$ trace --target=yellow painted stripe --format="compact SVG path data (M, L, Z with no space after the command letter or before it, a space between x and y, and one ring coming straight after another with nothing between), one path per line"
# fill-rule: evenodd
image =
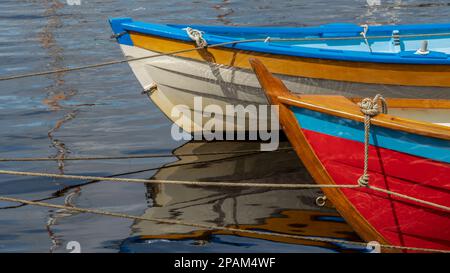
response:
M450 87L450 66L444 65L413 65L358 62L327 60L311 58L306 58L269 54L264 54L257 52L244 51L218 47L205 50L199 50L178 54L178 56L230 66L247 69L250 69L249 58L257 58L263 62L272 73L303 77L342 81L362 83L416 86ZM195 48L195 42L191 43L177 40L141 34L142 33L131 32L130 35L135 46L157 52L164 53L181 50Z

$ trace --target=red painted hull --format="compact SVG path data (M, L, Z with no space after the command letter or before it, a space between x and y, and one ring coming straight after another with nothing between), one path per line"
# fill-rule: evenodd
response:
M362 188L360 189L341 189L345 196L367 221L385 238L393 245L450 250L450 214L443 210L385 194ZM450 164L435 161L379 147L370 146L369 171L371 185L446 206L450 206ZM364 144L356 141L341 138L303 129L304 134L319 159L336 184L355 184L363 172L363 158Z

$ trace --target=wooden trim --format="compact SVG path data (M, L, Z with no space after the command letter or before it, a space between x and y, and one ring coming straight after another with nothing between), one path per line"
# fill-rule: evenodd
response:
M239 50L220 47L203 50L195 50L179 54L177 56L246 69L250 69L249 59L257 57L274 73L292 76L369 84L381 84L411 86L450 87L450 65L422 65L377 63L344 61L299 57ZM166 53L179 50L194 49L196 43L143 34L131 31L130 36L133 42L134 46L160 53Z
M284 93L277 98L282 103L308 109L315 111L361 122L364 120L364 116L357 105L350 100L340 96L312 95L304 95L298 96L290 93ZM405 132L431 137L450 140L450 128L446 126L398 117L386 114L379 114L371 119L371 123L375 125Z
M304 135L293 113L285 102L280 100L280 98L289 95L290 91L285 87L281 80L274 77L270 73L259 60L251 59L250 62L270 102L275 105L279 105L279 117L282 128L287 136L299 157L315 181L316 183L325 185L332 184L336 184L320 161ZM382 244L392 244L380 234L358 211L347 198L339 188L322 188L323 191L339 212L361 237L366 241L376 241ZM341 104L352 103L350 101L345 99L340 101ZM397 250L389 249L382 249L388 252L398 252Z
M450 100L444 99L419 99L397 98L386 98L387 103L389 108L408 108L431 109L450 109ZM359 102L364 98L358 97L353 98L349 98L352 102L357 103Z

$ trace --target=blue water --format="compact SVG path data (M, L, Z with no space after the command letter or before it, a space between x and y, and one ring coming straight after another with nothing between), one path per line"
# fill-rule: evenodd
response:
M450 13L449 1L375 1L325 0L307 1L208 1L81 0L81 5L68 5L76 0L1 0L0 5L0 76L81 65L123 58L118 45L110 38L109 17L132 17L138 20L166 23L303 26L337 22L345 22L377 24L446 22ZM175 153L179 150L220 150L255 147L254 143L230 144L177 143L169 137L171 124L157 108L140 93L140 87L127 65L121 64L104 68L10 81L0 83L0 157L37 157L108 156L153 153ZM294 234L360 240L332 208L318 208L313 201L321 192L213 188L203 189L181 186L163 186L147 187L141 184L101 183L83 184L79 181L7 176L1 175L0 180L0 195L63 204L66 198L72 205L150 217L155 216L197 222ZM115 218L0 202L0 252L67 252L66 246L69 241L79 241L83 252L125 252L230 251L297 252L354 251L347 246L299 241L284 241L277 237L251 238L242 234L226 234L182 227L152 224ZM285 155L247 156L214 159L198 157L197 163L183 167L161 167L169 163L183 161L183 157L93 162L71 161L27 163L0 162L0 169L74 174L113 175L136 172L122 177L188 179L281 182L308 181L308 176L292 152Z

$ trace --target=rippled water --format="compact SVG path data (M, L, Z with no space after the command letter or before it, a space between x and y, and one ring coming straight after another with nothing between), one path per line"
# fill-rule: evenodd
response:
M67 5L75 0L1 0L0 5L0 76L81 65L123 58L118 45L109 38L111 32L107 21L108 17L132 17L137 20L167 23L250 25L279 25L300 26L339 22L369 23L374 24L447 22L450 11L450 3L446 1L367 0L305 1L176 1L172 0L158 1L80 0L82 5ZM155 153L214 151L255 148L255 143L177 143L169 137L171 124L150 101L140 94L140 87L126 63L104 68L10 81L0 83L0 157L36 157L107 156ZM63 204L65 200L73 205L149 217L161 217L211 224L295 234L359 240L357 236L332 208L317 208L313 200L321 193L314 191L296 191L210 188L204 189L182 186L151 186L102 182L82 184L78 181L6 176L0 176L0 195ZM0 252L66 252L67 241L79 241L84 252L113 252L234 251L295 252L354 251L346 245L321 244L304 241L285 240L272 236L257 238L242 234L232 234L128 220L0 202ZM26 163L0 162L0 169L75 174L104 175L121 175L127 177L171 179L284 182L308 181L308 176L292 152L280 155L274 154L187 158L182 157L91 162L69 161Z

